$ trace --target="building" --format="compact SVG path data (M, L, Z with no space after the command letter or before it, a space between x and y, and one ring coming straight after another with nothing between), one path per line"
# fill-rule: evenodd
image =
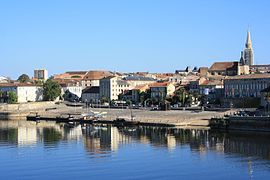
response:
M207 95L208 99L211 100L215 100L215 101L219 99L224 98L224 86L223 79L205 79L199 86L199 94L202 95Z
M0 83L8 83L9 81L9 79L3 76L0 76Z
M38 80L42 80L46 81L48 78L48 71L45 69L36 69L38 70L34 70L34 79Z
M254 73L270 73L270 64L266 64L268 65L253 65L249 66L249 70L251 74Z
M149 85L150 86L151 98L157 98L159 100L165 100L165 98L171 95L175 92L175 87L172 83L166 82L159 82Z
M132 91L132 101L135 103L139 103L140 101L140 94L141 92L145 92L149 89L149 85L145 84L147 85L139 85L133 88Z
M208 67L200 67L198 71L199 75L202 76L207 76L208 74Z
M243 65L247 65L249 66L254 65L254 55L252 45L250 33L250 31L248 31L247 34L247 39L245 44L245 48L244 51L241 52L241 58L240 63Z
M100 93L99 95L100 87L98 86L93 86L85 88L82 92L82 102L89 103L91 103L98 104L100 100Z
M270 74L249 74L247 75L241 75L230 77L226 77L224 81L225 97L228 98L236 98L255 97L260 97L261 94L260 91L270 86Z
M270 112L270 87L268 87L266 88L261 91L261 95L260 106L264 108L267 112Z
M233 76L238 74L238 66L239 62L237 61L229 61L227 62L214 62L210 68L209 71L210 75L217 76L217 75L226 76Z
M186 69L179 70L175 70L175 74L187 75L188 73L192 72L192 68L193 67L189 66L187 67L186 68Z
M82 90L83 90L82 86L79 85L75 83L62 83L60 84L61 88L61 94L64 95L65 95L65 100L73 101L75 100L79 100L81 98L82 94Z
M210 76L233 76L238 75L249 74L249 66L247 65L242 65L237 61L229 61L227 62L217 62L213 63L213 64L208 71ZM205 73L206 72L202 73L205 74Z
M142 85L151 84L157 81L156 80L156 79L150 77L136 76L127 76L122 79L128 82L126 83L128 83L132 86L134 87L137 86Z
M104 78L100 80L100 98L107 98L107 100L118 100L118 96L128 90L131 90L132 88L132 87L127 81L123 80L119 77L114 76L111 76Z
M190 75L186 76L179 74L175 74L175 75L169 78L168 81L174 84L184 85L182 86L184 86L189 84L191 80L192 81L197 80L199 77L195 75Z
M99 86L100 80L101 79L112 75L113 74L108 71L88 71L84 76L81 82L82 82L82 85L85 89L85 87L98 86Z
M155 73L157 74L153 74L155 75L155 79L157 79L157 81L169 81L167 80L175 74L173 73Z
M0 84L0 90L4 95L8 95L8 92L15 92L18 98L17 102L20 103L27 102L31 102L42 101L43 99L43 88L44 87L31 84L17 83L4 83Z

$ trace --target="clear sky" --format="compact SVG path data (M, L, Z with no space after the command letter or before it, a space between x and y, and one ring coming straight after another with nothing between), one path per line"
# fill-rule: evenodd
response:
M270 40L269 34L270 30L270 1L266 0L167 0L92 0L16 0L0 0L0 75L16 78L24 72L33 77L33 68L47 68L50 75L70 70L85 70L96 69L118 71L125 71L173 72L177 69L184 69L187 65L194 66L209 66L215 61L239 60L241 51L244 47L248 26L250 28L254 51L255 64L270 64L269 44Z

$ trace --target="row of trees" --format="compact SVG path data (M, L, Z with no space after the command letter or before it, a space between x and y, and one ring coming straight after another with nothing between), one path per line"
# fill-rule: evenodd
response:
M141 104L148 105L150 104L157 105L167 102L171 104L180 104L181 106L185 106L190 105L193 103L197 103L202 100L202 96L198 93L196 92L192 93L188 91L189 90L183 87L182 87L175 91L175 92L173 96L170 96L163 99L155 98L156 97L151 97L151 93L150 90L148 90L144 92L140 92L139 96Z

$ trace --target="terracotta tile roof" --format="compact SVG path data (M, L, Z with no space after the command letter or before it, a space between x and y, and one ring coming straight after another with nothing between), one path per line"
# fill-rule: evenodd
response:
M133 88L135 90L143 90L148 89L149 86L147 85L138 85Z
M210 68L210 71L224 71L231 68L235 68L235 65L237 69L237 66L238 62L234 61L236 62L216 62L213 64L212 65Z
M219 85L223 85L223 82L218 80L207 80L203 81L200 85L205 86L210 86Z
M149 87L166 87L171 84L173 83L167 82L158 82L156 83L150 84Z
M113 75L110 75L112 76L108 76L101 79L109 79L117 77Z
M84 75L88 72L86 71L69 71L65 73L68 73L66 74L75 75Z
M270 74L268 73L266 74L250 74L244 75L230 76L225 77L225 80L238 79L253 79L266 78L270 78Z
M42 86L40 85L26 83L0 83L0 87L29 87Z
M82 79L83 78L85 74L78 73L77 75L75 72L68 73L70 72L65 72L67 73L59 74L54 75L54 79Z
M112 74L108 71L88 71L84 77L82 78L86 80L88 79L93 80L97 80L101 79L105 77L111 76Z
M60 86L64 87L71 86L75 86L80 83L80 80L74 79L54 79L52 80L60 84Z

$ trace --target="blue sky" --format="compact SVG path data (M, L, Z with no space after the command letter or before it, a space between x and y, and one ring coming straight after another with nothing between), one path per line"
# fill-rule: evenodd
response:
M172 72L176 69L184 69L187 65L194 66L209 66L215 61L239 60L241 51L244 47L247 28L250 27L255 57L255 63L268 64L270 57L269 51L270 13L270 1L238 0L190 0L186 1L176 0L113 0L108 1L102 0L95 1L85 0L48 0L44 1L18 0L0 0L0 75L8 76L15 78L24 72L32 76L34 68L45 68L49 70L49 74L53 74L71 70L105 69L115 71L126 71Z

